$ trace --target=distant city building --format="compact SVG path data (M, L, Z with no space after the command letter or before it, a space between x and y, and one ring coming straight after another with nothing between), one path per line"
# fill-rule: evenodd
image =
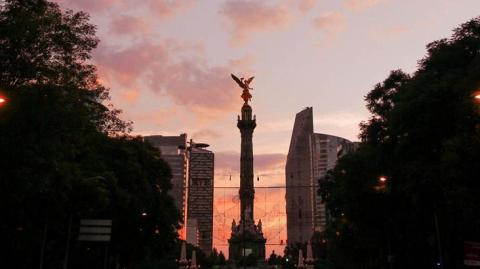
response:
M169 193L173 198L175 204L179 210L185 223L186 223L186 213L187 209L186 202L187 197L186 196L187 178L188 174L187 171L188 163L186 151L187 143L187 134L181 134L178 136L165 136L159 135L145 136L144 140L149 142L153 146L159 149L162 157L169 165L171 167L172 179L171 178L172 188ZM186 236L185 229L180 230L180 235L184 240Z
M318 133L313 133L313 140L312 154L313 168L312 196L313 220L313 232L323 232L326 228L328 214L326 210L326 204L322 203L320 195L318 193L319 185L319 181L324 179L327 171L334 168L339 157L340 157L349 152L353 151L354 145L352 142L343 138L331 135Z
M187 219L187 231L186 240L188 243L193 245L197 247L199 246L199 232L197 219Z
M296 114L286 165L286 201L287 223L287 233L288 243L305 242L309 240L314 232L323 232L326 227L328 215L326 211L325 204L322 203L317 191L319 187L319 181L325 177L326 172L334 167L339 157L355 149L355 144L346 139L340 137L318 133L314 133L313 122L313 109L309 107Z
M214 185L214 153L203 148L195 147L195 143L191 142L189 152L189 172L188 203L187 223L193 227L187 226L187 242L198 242L196 245L208 255L212 250L213 224L213 207ZM194 224L198 233L188 230L192 228L195 229Z

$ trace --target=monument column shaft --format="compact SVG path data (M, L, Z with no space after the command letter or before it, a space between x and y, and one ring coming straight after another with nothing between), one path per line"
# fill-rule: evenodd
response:
M240 187L239 194L241 205L241 221L247 220L252 221L254 220L254 204L253 165L253 144L252 142L253 132L256 126L256 119L252 115L252 109L246 102L242 108L242 115L239 117L237 125L241 133L241 147L240 170Z
M241 133L241 147L240 170L240 191L239 191L241 203L241 210L242 214L241 219L253 220L253 202L254 198L253 171L253 149L252 140L253 128L249 128L245 129L240 129Z

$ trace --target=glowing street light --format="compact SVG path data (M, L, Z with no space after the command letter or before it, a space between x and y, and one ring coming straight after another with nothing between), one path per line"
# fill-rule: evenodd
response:
M0 105L7 102L7 101L4 97L0 97Z
M389 179L385 176L379 176L378 179L379 182L372 188L376 191L380 193L382 193L386 191L386 184L388 180Z
M480 102L480 91L477 91L472 94L474 101L479 102Z

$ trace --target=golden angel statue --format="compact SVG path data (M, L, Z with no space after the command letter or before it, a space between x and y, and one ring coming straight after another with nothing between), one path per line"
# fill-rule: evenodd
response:
M239 79L239 78L232 74L231 75L231 76L243 90L241 97L244 101L246 104L251 100L252 96L249 91L254 89L248 86L253 81L254 77L251 77L247 79L244 79L243 77Z

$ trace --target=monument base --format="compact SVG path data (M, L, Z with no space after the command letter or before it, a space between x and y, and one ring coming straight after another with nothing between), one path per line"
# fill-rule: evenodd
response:
M256 225L251 221L247 221L244 226L241 220L239 225L235 225L235 222L232 223L232 231L231 238L228 240L229 244L229 263L233 266L237 266L237 267L245 265L247 266L261 268L265 266L265 246L266 240L263 235L261 221Z

